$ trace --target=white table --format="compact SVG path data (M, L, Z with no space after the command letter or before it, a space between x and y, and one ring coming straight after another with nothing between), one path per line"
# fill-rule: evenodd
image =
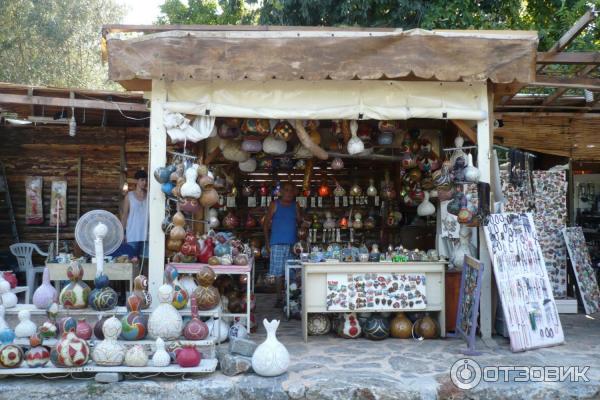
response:
M406 311L410 312L433 311L437 312L437 321L439 325L441 337L445 337L445 262L407 262L397 263L389 262L341 263L303 263L302 268L302 332L305 343L308 339L307 330L307 318L309 313L339 313L345 311L328 311L326 299L327 295L327 274L332 273L386 273L409 274L424 274L426 278L427 298L426 308L417 310L409 309L399 309L394 311ZM365 308L352 311L361 312L389 312L389 309Z

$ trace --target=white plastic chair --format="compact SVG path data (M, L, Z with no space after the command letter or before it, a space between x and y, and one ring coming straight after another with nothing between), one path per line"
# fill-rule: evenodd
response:
M47 257L48 253L41 251L38 246L32 243L17 243L9 246L11 252L17 259L19 269L17 271L25 273L26 279L26 283L28 290L27 295L28 293L27 299L31 299L36 288L35 285L35 278L36 274L43 274L45 266L34 266L32 260L32 254L34 250L41 256Z

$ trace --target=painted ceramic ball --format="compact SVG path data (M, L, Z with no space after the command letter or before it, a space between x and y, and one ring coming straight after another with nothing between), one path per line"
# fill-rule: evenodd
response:
M7 368L16 368L20 366L23 361L24 357L22 349L18 346L13 344L8 344L0 347L0 367Z
M307 322L307 326L308 334L315 336L324 335L330 332L331 328L331 322L329 318L326 314L309 314Z
M367 322L364 330L364 334L368 339L375 340L381 340L389 337L390 331L390 327L389 320L382 316L374 314Z

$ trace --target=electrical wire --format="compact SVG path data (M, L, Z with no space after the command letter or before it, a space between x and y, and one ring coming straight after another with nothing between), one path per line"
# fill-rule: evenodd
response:
M114 105L122 116L127 119L139 121L147 120L151 118L152 117L146 117L140 118L132 117L125 115L118 104L119 103L113 102L115 101L109 100L101 99L85 95L81 93L78 93L78 95L84 97L88 99L106 102Z

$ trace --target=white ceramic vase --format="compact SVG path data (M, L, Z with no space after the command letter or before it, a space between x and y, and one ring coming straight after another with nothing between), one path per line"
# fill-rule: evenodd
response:
M92 358L95 363L100 366L117 366L122 364L125 356L125 349L117 340L121 333L122 329L122 325L120 320L113 316L105 321L102 327L102 331L104 335L104 340L94 347L92 354Z
M160 337L156 339L156 350L152 358L152 365L156 367L165 367L169 365L171 361L171 357L166 350L164 341Z
M35 323L31 321L31 316L29 310L20 310L18 314L19 324L15 328L15 336L18 338L28 338L36 333L37 327Z
M181 333L183 324L182 317L171 303L173 296L173 289L171 285L165 284L159 287L158 294L160 305L153 310L148 321L148 331L151 338L162 338L168 340L174 340L178 339Z
M424 195L424 199L419 205L417 208L417 214L422 217L434 215L436 210L434 205L429 200L430 196L429 192L425 190Z
M279 320L273 320L270 322L264 319L263 324L267 332L267 339L260 345L256 349L252 357L252 368L258 375L265 376L277 376L286 372L289 366L290 360L289 354L284 345L277 340L276 336L276 332L280 322Z
M479 182L480 174L479 170L474 165L473 161L473 157L471 153L469 153L467 159L467 166L464 171L465 179L468 182L478 183Z

